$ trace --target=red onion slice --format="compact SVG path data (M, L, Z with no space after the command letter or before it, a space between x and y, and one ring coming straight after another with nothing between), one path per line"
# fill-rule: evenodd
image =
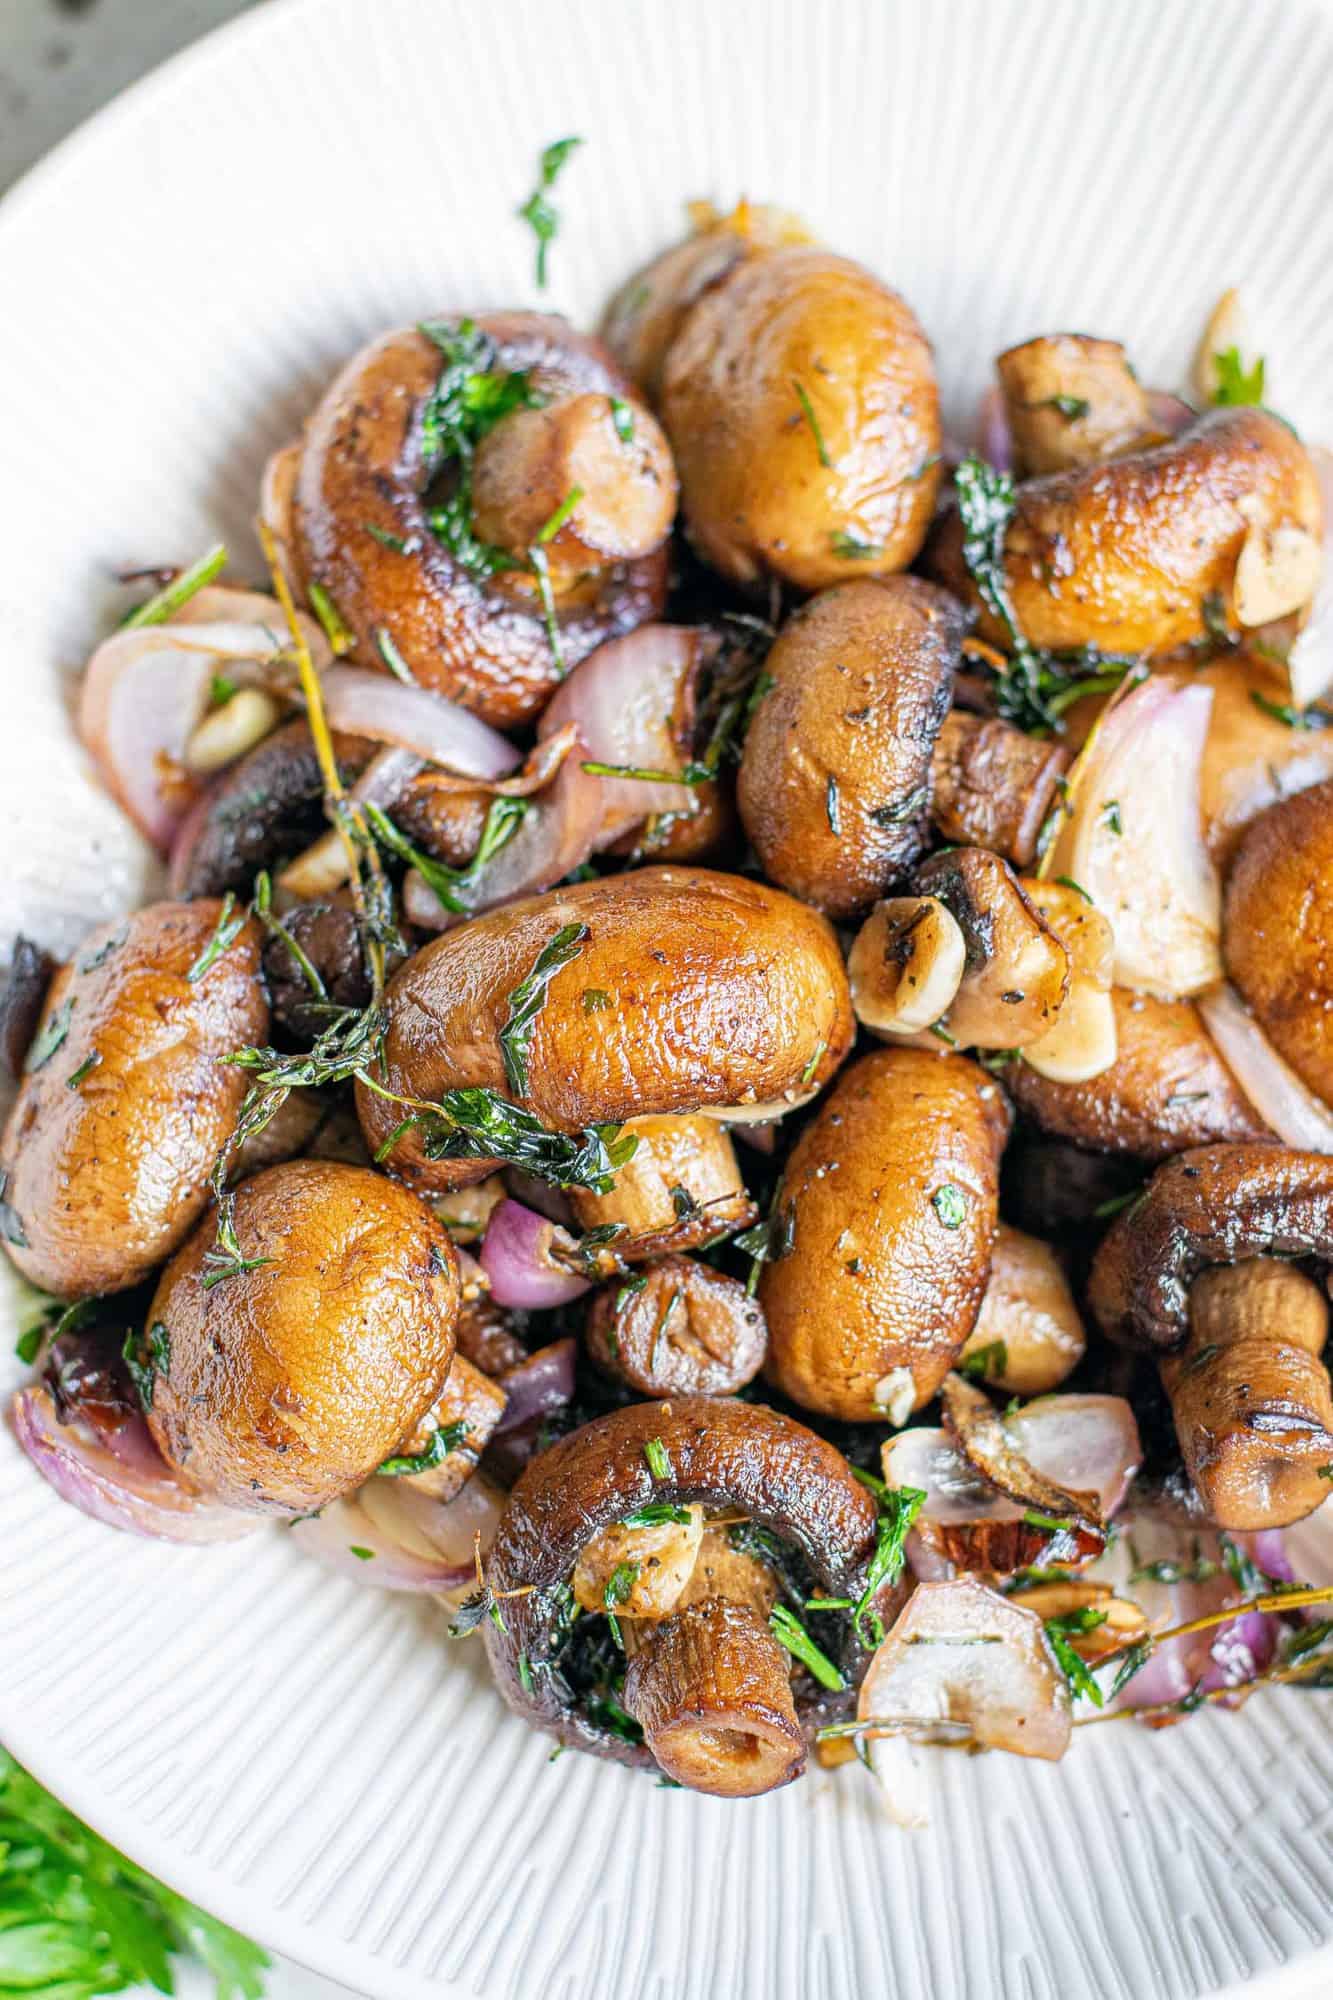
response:
M1229 984L1221 984L1200 995L1197 1004L1207 1030L1232 1075L1256 1111L1286 1145L1308 1151L1333 1154L1333 1112L1313 1094L1279 1054Z
M1013 467L1013 442L1002 392L998 385L992 384L983 391L977 413L977 450L982 458L1001 471L1011 471Z
M22 1449L60 1497L97 1521L149 1538L196 1544L236 1540L265 1526L263 1518L208 1503L182 1486L153 1447L146 1424L138 1420L143 1436L133 1442L120 1436L115 1452L76 1421L60 1424L51 1395L44 1386L33 1384L17 1392L11 1407L13 1430Z
M1333 452L1316 446L1310 452L1318 478L1322 503L1324 564L1322 577L1303 625L1288 654L1287 666L1293 702L1298 707L1304 707L1328 694L1333 685Z
M328 1566L372 1587L411 1592L464 1593L475 1585L476 1536L483 1558L490 1549L507 1496L481 1473L476 1473L452 1500L442 1503L422 1493L408 1491L410 1480L371 1480L356 1493L291 1526L293 1544Z
M536 1418L552 1414L569 1403L574 1395L577 1345L573 1338L564 1338L537 1350L525 1361L503 1372L496 1380L509 1397L505 1409L493 1435L497 1437L510 1433Z
M1175 437L1197 420L1198 414L1188 402L1172 392L1149 388L1145 393L1151 420L1156 429L1167 437Z
M563 1239L565 1247L572 1248L573 1239L548 1218L507 1197L491 1209L478 1259L489 1280L492 1299L501 1306L541 1310L561 1305L590 1290L590 1280L579 1276L551 1257L552 1247Z
M1039 1474L1063 1487L1095 1493L1107 1520L1122 1505L1143 1453L1132 1409L1124 1398L1106 1395L1059 1394L1036 1398L1003 1424L1015 1448ZM920 1427L899 1432L883 1448L884 1477L891 1487L914 1487L928 1494L920 1519L941 1526L1022 1519L1025 1509L980 1477L943 1429Z
M462 775L483 780L505 777L519 765L522 756L504 737L468 711L425 688L406 685L386 673L336 664L323 677L321 686L327 718L333 729L397 746Z
M1220 885L1202 836L1199 773L1212 709L1212 689L1154 676L1107 705L1069 780L1072 811L1062 823L1046 865L1050 875L1074 880L1112 925L1115 940L1114 983L1170 998L1194 995L1220 979ZM1106 802L1118 801L1118 814L1107 818Z

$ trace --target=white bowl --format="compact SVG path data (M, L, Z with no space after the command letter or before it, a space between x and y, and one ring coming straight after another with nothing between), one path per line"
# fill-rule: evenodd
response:
M145 851L91 779L66 719L72 677L103 624L110 572L125 563L189 559L219 534L258 572L249 523L264 455L291 434L334 365L370 333L433 310L533 301L533 240L512 212L531 187L539 147L572 131L588 139L560 181L551 302L591 322L612 283L679 230L684 198L752 193L790 206L906 291L936 343L949 417L963 430L992 354L1027 333L1072 325L1126 337L1147 380L1178 382L1206 310L1226 283L1244 284L1272 357L1275 398L1310 435L1333 440L1333 157L1326 139L1333 47L1326 13L1234 0L682 0L630 7L621 0L300 0L261 9L174 61L91 123L0 207L0 380L5 384L0 645L8 712L0 740L0 943L20 922L56 949L153 886ZM749 1806L701 1800L550 1746L506 1715L471 1646L449 1648L434 1610L365 1592L296 1558L278 1533L216 1552L162 1549L101 1528L60 1505L0 1432L0 1736L79 1811L145 1863L262 1940L371 1994L825 2000L869 1993L1065 2000L1210 1995L1257 1978L1313 1992L1333 1976L1332 1762L1326 1697L1279 1691L1160 1735L1125 1726L1087 1731L1061 1767L940 1753L928 1831L896 1832L859 1770L822 1775ZM1328 1572L1330 1534L1313 1530L1306 1560Z

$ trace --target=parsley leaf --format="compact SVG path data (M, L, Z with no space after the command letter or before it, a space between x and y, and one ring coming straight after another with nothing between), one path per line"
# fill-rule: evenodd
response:
M518 1097L526 1095L528 1087L527 1057L535 1020L545 1005L550 983L557 973L580 953L590 934L587 924L568 924L560 928L542 949L530 971L508 997L509 1012L505 1025L498 1031L507 1084Z
M1238 347L1233 346L1214 353L1213 360L1218 376L1212 399L1216 407L1258 406L1263 404L1266 368L1264 358L1258 358L1250 370L1246 370Z
M583 142L582 137L572 136L554 142L546 147L540 156L538 185L515 213L533 229L537 244L535 276L538 287L544 289L547 283L549 247L559 229L559 213L547 199L548 193L571 155Z

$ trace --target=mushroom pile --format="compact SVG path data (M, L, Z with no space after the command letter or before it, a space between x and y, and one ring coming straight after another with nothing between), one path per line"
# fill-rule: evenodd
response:
M1233 314L1206 333L1190 400L1142 386L1118 341L1054 332L1001 353L970 453L944 441L930 343L904 298L777 211L741 203L630 276L593 336L546 312L445 313L384 333L344 365L255 495L267 586L232 576L225 549L166 571L88 660L77 723L99 774L167 867L166 899L101 926L59 967L33 938L15 940L0 1045L18 1088L0 1143L0 1240L31 1292L11 1424L32 1464L65 1501L116 1530L202 1545L271 1529L353 1582L439 1600L440 1636L484 1647L503 1699L555 1741L720 1797L755 1796L860 1755L903 1823L927 1811L934 1742L1058 1760L1090 1715L1130 1706L1156 1725L1267 1683L1333 1677L1327 1580L1295 1578L1281 1536L1333 1493L1328 1293L1333 1261L1333 728L1324 516L1331 463L1271 411Z

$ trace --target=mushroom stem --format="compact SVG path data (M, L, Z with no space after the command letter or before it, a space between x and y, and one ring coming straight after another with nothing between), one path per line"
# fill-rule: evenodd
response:
M553 569L570 575L589 566L644 557L658 548L668 532L675 509L676 488L669 448L657 422L641 404L623 405L618 429L616 399L605 393L588 391L543 407L514 412L482 441L475 458L472 514L477 534L520 556L538 542L549 542Z
M624 1704L643 1729L646 1743L666 1775L694 1789L725 1797L757 1796L789 1782L803 1771L807 1752L792 1697L787 1656L754 1610L713 1596L662 1620L627 1666Z
M1328 1495L1333 1452L1333 1403L1329 1374L1319 1359L1328 1334L1328 1305L1315 1282L1284 1261L1258 1257L1202 1272L1189 1291L1190 1334L1183 1349L1161 1359L1162 1380L1170 1398L1181 1451L1192 1480L1220 1529L1245 1530L1288 1525L1312 1513Z
M1008 722L955 708L946 715L932 752L930 770L933 824L947 842L990 849L1025 870L1035 862L1039 833L1054 803L1058 783L1070 763L1069 750L1052 741L1031 737Z
M612 1247L618 1257L633 1256L638 1239L651 1238L650 1256L687 1248L752 1222L757 1212L746 1191L729 1134L720 1121L701 1114L649 1116L627 1120L624 1129L639 1140L632 1158L618 1171L613 1188L605 1195L578 1188L568 1190L576 1221L584 1231L617 1223L623 1232Z

